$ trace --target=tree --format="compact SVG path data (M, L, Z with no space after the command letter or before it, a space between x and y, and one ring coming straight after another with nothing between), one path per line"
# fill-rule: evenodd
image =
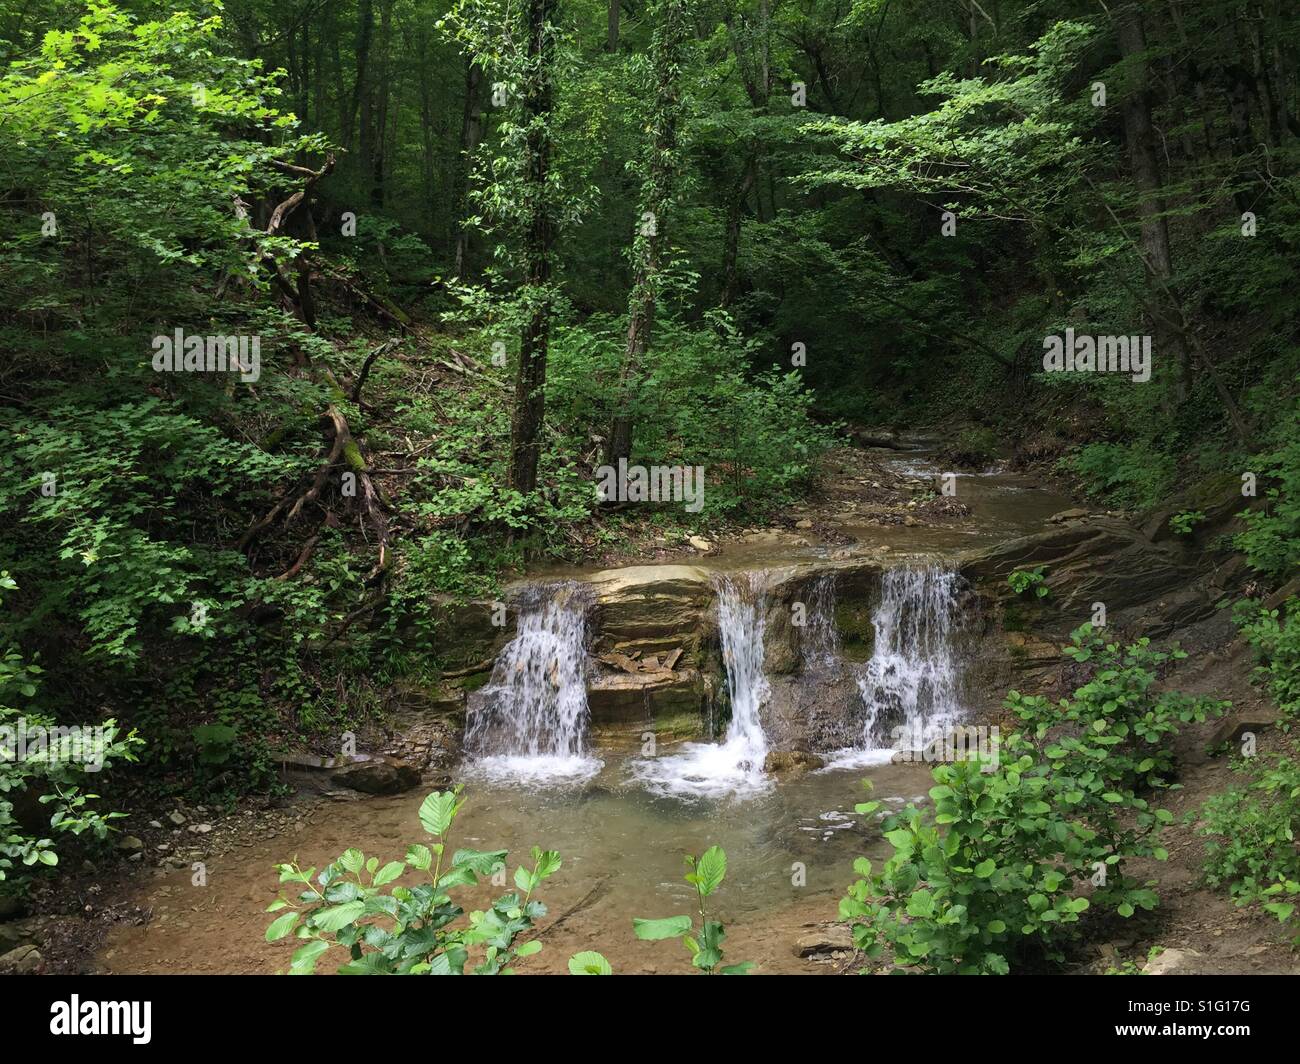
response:
M651 48L650 69L653 97L645 119L649 137L640 161L645 172L640 198L637 225L630 256L634 265L634 280L629 300L627 341L618 383L619 407L612 421L606 446L606 461L611 464L632 454L633 417L629 409L631 391L638 385L641 368L653 328L661 277L665 227L674 196L680 161L678 154L678 132L682 108L680 85L690 16L686 0L659 0L650 7L656 26Z

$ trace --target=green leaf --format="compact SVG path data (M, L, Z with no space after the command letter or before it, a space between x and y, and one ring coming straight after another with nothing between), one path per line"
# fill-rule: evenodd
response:
M293 930L298 921L300 913L291 911L279 917L268 926L265 933L265 941L273 942L285 937Z
M655 941L679 937L690 931L692 924L691 917L683 915L660 919L648 919L634 918L633 922L635 935L640 940Z
M316 961L329 947L329 943L319 939L314 939L301 947L292 955L290 973L296 975L310 974L314 972Z
M419 815L424 830L435 837L441 837L448 830L459 808L455 792L437 792L427 796L421 805Z
M312 926L321 931L328 932L334 932L351 923L365 913L365 903L361 901L353 901L321 910L313 914L310 919Z
M986 879L992 876L997 867L996 862L992 859L986 859L975 866L974 873L977 878Z
M392 861L385 865L374 877L373 885L377 887L384 885L400 877L406 870L405 864L400 861Z
M603 955L594 951L583 951L573 955L568 962L569 972L574 975L612 975L612 967Z
M695 867L696 885L703 896L710 896L721 884L725 876L726 868L726 856L723 850L716 845L709 848L699 859Z

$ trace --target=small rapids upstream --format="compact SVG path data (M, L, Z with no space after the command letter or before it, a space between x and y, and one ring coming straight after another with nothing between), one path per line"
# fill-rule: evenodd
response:
M732 716L722 743L687 743L680 754L639 759L630 764L631 775L655 795L690 797L745 796L766 790L772 784L763 769L768 747L759 714L770 690L764 672L764 636L766 605L759 573L749 573L746 579L723 577L716 578L719 630Z
M478 692L474 709L468 714L464 744L472 774L486 779L527 784L592 778L604 764L587 751L588 711L585 668L587 649L584 588L575 583L530 586L521 601L516 634L499 656L488 683Z

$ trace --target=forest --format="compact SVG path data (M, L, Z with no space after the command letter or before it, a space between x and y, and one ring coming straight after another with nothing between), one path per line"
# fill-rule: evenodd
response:
M32 975L255 974L1291 974L1300 971L1300 330L1300 11L1274 0L0 0L0 971Z

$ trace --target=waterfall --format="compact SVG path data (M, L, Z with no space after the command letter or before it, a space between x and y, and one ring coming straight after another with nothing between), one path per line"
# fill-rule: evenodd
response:
M586 734L589 715L586 694L586 605L582 586L572 583L529 586L520 596L516 634L497 658L489 681L472 699L463 742L474 773L507 782L541 782L554 779L588 778L600 770L601 762L587 755Z
M800 653L804 668L810 671L821 672L836 670L841 666L841 642L834 620L835 598L835 574L829 571L817 577L809 587L804 606L804 623L800 640Z
M962 623L957 603L958 579L956 573L933 565L887 569L882 577L880 600L872 615L875 638L872 657L858 669L858 683L866 713L859 746L840 752L834 759L834 767L882 762L898 750L920 749L937 736L944 735L963 714L960 697L961 666L955 639Z
M754 793L771 786L763 768L768 749L759 714L770 692L763 668L766 604L759 573L751 573L746 577L715 577L721 647L726 671L731 717L722 743L686 743L679 754L638 759L630 764L632 774L654 794L696 797Z

